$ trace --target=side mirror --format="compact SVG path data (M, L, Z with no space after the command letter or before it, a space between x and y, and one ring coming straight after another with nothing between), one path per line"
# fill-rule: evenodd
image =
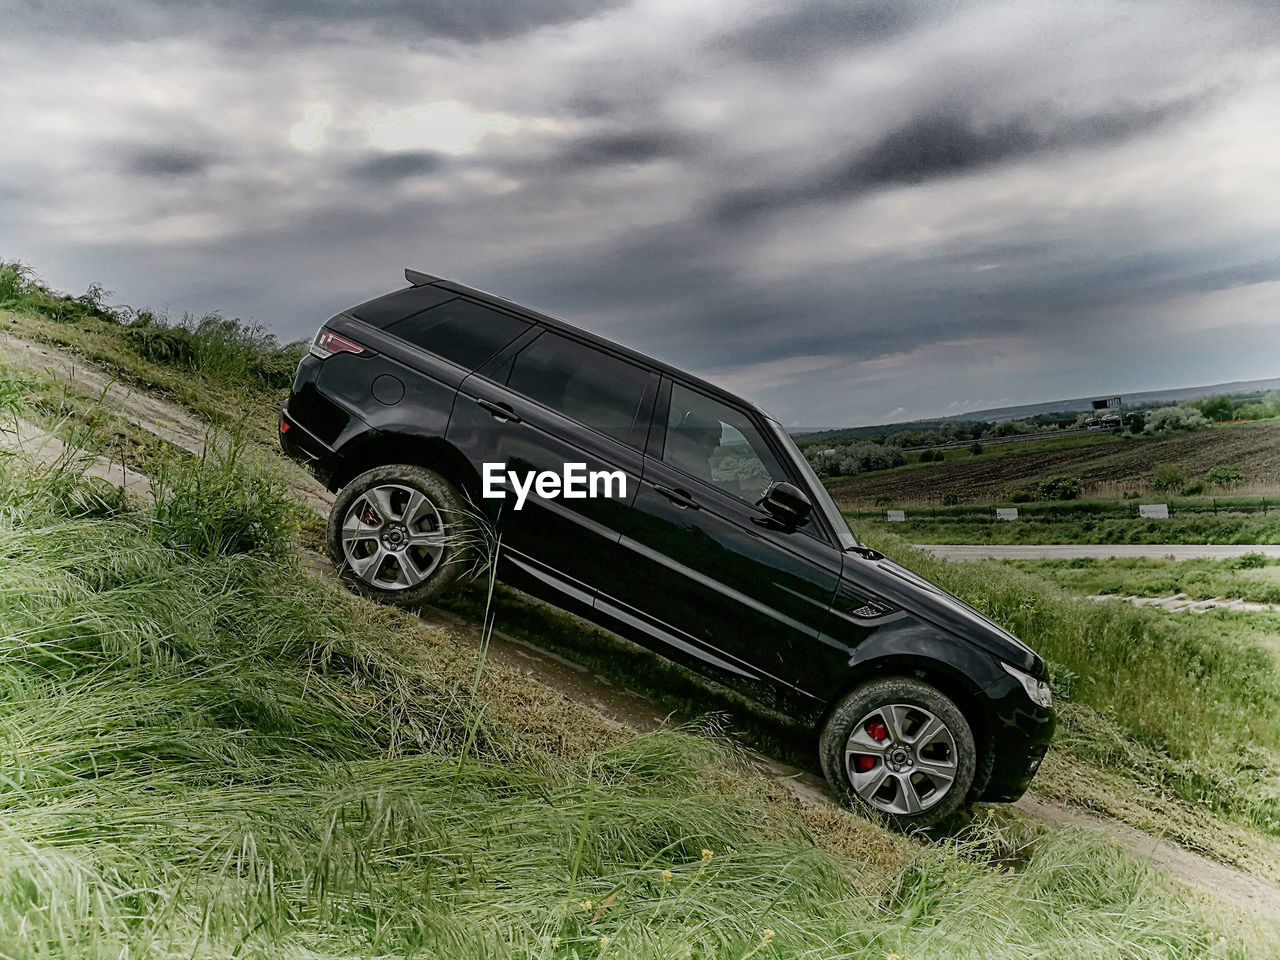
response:
M792 483L785 481L775 481L769 485L756 505L761 507L775 520L787 527L795 527L804 522L812 511L812 503L806 494Z

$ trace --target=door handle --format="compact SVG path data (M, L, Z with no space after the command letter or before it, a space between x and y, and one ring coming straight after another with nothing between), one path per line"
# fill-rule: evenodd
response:
M475 402L497 419L514 423L521 423L522 421L509 404L491 401L481 398L476 398Z
M685 491L657 484L653 484L655 491L682 508L700 509L700 504L695 500Z

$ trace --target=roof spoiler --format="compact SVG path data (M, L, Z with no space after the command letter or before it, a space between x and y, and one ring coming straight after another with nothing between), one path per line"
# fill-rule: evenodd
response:
M441 280L442 278L430 275L407 267L404 272L406 280L410 283L415 286L427 285Z

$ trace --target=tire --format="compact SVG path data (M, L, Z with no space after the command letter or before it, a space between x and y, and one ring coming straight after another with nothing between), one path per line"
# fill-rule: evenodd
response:
M819 745L822 770L843 805L883 820L899 831L931 828L945 821L964 804L974 781L976 752L972 728L953 701L931 685L911 678L896 677L872 681L845 696L831 713L821 733Z
M356 593L381 602L410 608L430 601L454 584L470 563L474 526L458 493L444 478L425 468L404 464L380 466L358 475L341 490L329 515L326 546L342 580Z

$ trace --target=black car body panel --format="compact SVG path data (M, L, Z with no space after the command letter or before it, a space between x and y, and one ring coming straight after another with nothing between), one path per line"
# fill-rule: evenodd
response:
M817 723L848 690L872 677L910 675L925 679L952 698L968 719L985 764L970 793L977 798L1013 800L1025 790L1052 736L1054 718L1002 664L1043 680L1042 659L990 619L911 571L857 545L829 498L782 430L755 406L707 382L578 328L460 284L409 271L410 287L339 313L321 328L347 340L352 351L302 358L281 418L281 446L335 491L368 468L387 463L415 463L438 471L495 521L503 536L499 572L503 579L809 723ZM489 462L517 471L555 471L570 462L626 476L626 497L564 499L531 497L518 512L509 501L482 498L481 470ZM815 506L798 525L783 523L757 505L763 482L794 484ZM719 461L686 456L700 410L720 411Z

